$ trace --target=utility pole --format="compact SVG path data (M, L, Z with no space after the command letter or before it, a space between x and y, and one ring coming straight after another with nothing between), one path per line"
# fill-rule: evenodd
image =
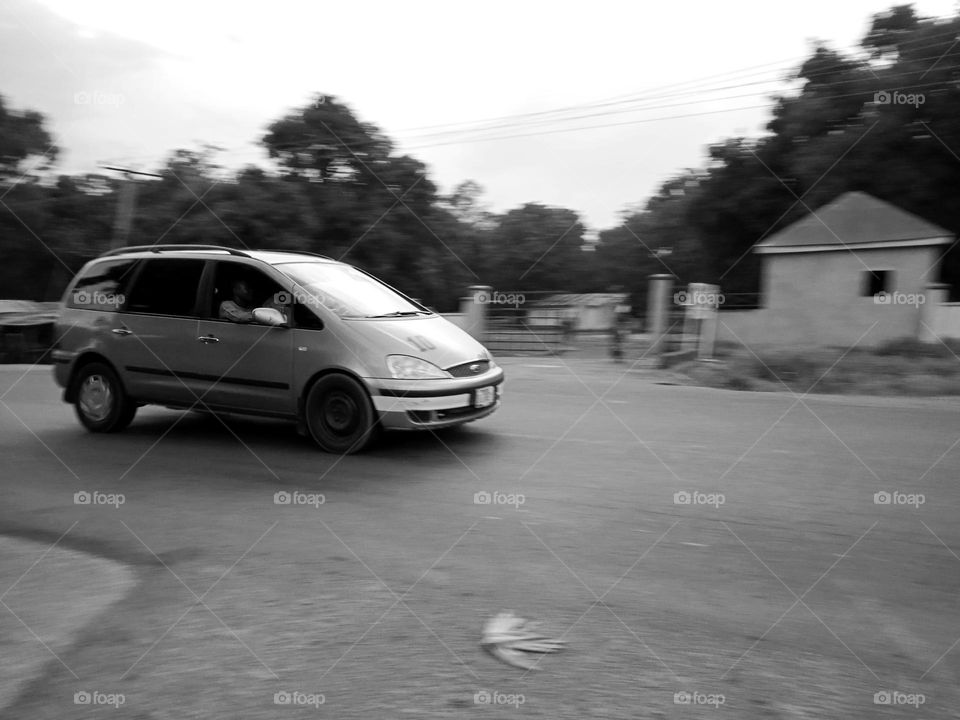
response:
M160 178L164 177L158 174L111 166L101 165L103 169L116 171L124 173L124 179L119 188L117 202L117 207L111 244L111 249L127 246L136 204L137 185L136 181L132 176L139 175Z

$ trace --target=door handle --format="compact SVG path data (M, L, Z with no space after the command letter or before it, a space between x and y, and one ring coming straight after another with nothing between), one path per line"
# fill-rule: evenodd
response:
M111 330L112 333L117 335L124 336L131 335L132 331L124 327L119 328L115 328Z
M220 342L218 337L210 335L204 335L206 336L201 336L196 339L201 342L205 344L216 343Z

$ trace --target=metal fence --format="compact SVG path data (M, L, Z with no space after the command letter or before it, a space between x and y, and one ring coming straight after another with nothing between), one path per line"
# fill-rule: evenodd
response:
M561 352L571 335L574 309L565 304L551 303L548 299L562 293L545 291L513 291L509 292L493 291L486 297L478 298L487 303L487 322L484 343L492 352L539 352L554 353Z

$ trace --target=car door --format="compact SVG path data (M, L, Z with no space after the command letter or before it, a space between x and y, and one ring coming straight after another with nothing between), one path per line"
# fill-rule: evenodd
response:
M284 290L275 281L260 270L248 264L226 260L213 262L204 285L197 336L201 348L196 355L196 372L209 382L204 400L209 406L218 409L290 416L296 413L296 400L292 394L291 379L293 331L288 327L275 327L252 322L235 322L217 317L220 304L230 298L230 289L237 280L244 280L252 289L255 307L267 305L276 308Z
M192 405L205 389L200 381L190 373L189 360L197 345L197 294L204 265L204 260L160 257L141 261L130 290L119 312L110 314L109 355L120 373L128 393L139 400L176 405Z

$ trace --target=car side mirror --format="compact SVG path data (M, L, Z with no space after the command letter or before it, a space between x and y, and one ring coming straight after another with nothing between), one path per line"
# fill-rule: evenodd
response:
M253 310L253 317L254 321L260 324L277 327L286 327L287 323L282 313L278 310L274 308L259 307Z

